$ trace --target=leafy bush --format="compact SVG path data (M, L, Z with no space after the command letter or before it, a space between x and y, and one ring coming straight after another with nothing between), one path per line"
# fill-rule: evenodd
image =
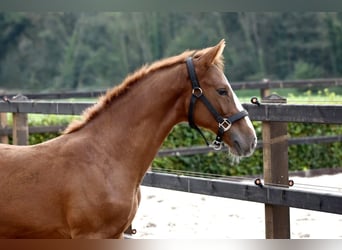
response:
M37 126L44 126L63 125L67 126L71 121L75 119L75 116L67 115L45 115L29 114L28 119L28 123L30 127ZM60 135L62 133L58 132L53 132L55 133L41 133L29 134L29 145L37 144L54 138ZM13 122L12 120L12 116L8 116L8 126L12 126ZM9 136L9 143L12 144L12 136Z
M157 157L153 162L152 167L155 169L180 170L185 171L209 173L209 174L234 176L239 175L252 175L261 174L263 170L263 154L262 149L257 149L251 157L241 159L237 161L226 152L211 152L207 154L200 154L188 156ZM304 145L295 145L289 146L289 170L303 170L328 167L342 167L342 157L341 142L318 144ZM204 145L202 137L194 130L189 127L187 123L176 125L173 130L163 143L162 148L166 148L189 147L197 145ZM288 130L291 137L338 135L342 135L342 126L336 125L318 124L288 123ZM41 115L29 115L29 126L45 126L62 124L66 125L75 118L71 116ZM59 135L59 133L47 133L43 134L30 134L29 139L29 144L36 144L53 138ZM259 140L262 140L262 122L253 122ZM210 140L214 139L214 135L208 131L204 131L206 137Z
M293 79L305 79L322 78L323 74L324 76L324 71L322 68L303 61L302 60L298 60L294 65Z
M200 172L221 175L252 175L261 174L263 170L263 154L262 149L257 149L251 157L244 158L237 162L226 153L222 152L217 153L213 152L206 154L190 156L178 156L158 158L154 160L153 165L154 168L177 170L182 170ZM342 159L341 142L332 143L303 145L295 145L289 146L289 171L331 167L342 167ZM317 124L289 123L288 130L291 137L318 136L342 134L342 127L337 125ZM175 148L181 146L192 146L203 141L196 131L191 130L187 125L183 124L175 127L169 136L165 141L163 145L164 148ZM253 122L257 133L258 139L261 140L261 122Z
M63 125L67 126L74 118L73 116L63 115L32 115L32 113L29 117L29 126L48 126L59 125ZM47 140L52 139L56 137L61 134L58 132L54 133L50 133L34 134L30 134L29 137L29 144L31 145L43 142Z
M329 167L342 167L342 153L341 149L342 143L340 142L336 142L334 143L319 144L303 145L293 145L289 147L289 166L290 170L302 170L322 168ZM342 135L342 128L340 125L318 124L303 124L289 123L288 127L288 131L290 131L292 137L319 136L338 135Z

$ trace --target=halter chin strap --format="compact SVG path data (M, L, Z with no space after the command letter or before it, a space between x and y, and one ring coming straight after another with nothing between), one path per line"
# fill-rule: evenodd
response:
M216 110L205 96L199 84L192 59L192 57L187 57L186 61L188 73L192 84L192 93L189 108L188 118L189 126L197 130L204 139L207 145L211 147L216 150L220 150L223 144L222 140L223 138L223 134L228 131L233 123L247 116L248 116L248 112L245 110L239 112L229 117L222 117ZM216 138L211 144L209 144L203 133L198 126L194 123L194 108L197 100L201 100L211 113L215 119L218 123L218 130Z

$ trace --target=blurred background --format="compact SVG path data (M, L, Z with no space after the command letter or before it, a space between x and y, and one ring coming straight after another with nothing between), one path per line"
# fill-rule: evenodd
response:
M226 73L230 81L245 81L267 79L295 79L340 77L342 73L342 13L298 12L271 12L267 13L241 12L169 13L147 12L54 13L36 13L0 12L0 88L6 90L17 89L23 91L82 90L103 89L120 83L126 75L144 64L162 58L180 53L187 49L198 49L214 45L223 38L228 42L225 52Z

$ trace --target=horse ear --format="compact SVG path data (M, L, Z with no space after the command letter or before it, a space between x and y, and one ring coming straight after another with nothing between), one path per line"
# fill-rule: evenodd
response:
M208 48L202 56L200 56L199 60L201 63L203 65L207 67L211 66L213 64L218 61L220 61L220 57L222 56L223 51L225 47L225 41L223 38L216 46Z

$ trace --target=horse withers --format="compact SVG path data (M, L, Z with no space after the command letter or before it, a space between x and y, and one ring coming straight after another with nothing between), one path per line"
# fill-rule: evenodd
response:
M225 44L223 40L215 46L196 51L186 51L179 55L161 60L143 67L126 78L123 83L110 90L94 105L85 111L80 121L72 122L61 136L40 144L28 146L0 145L0 237L5 238L121 238L135 216L140 200L140 184L163 141L175 125L181 122L188 121L193 128L204 127L217 134L213 147L218 148L223 142L227 144L231 153L239 157L248 156L253 153L256 145L256 134L248 115L240 103L223 72L223 52Z

